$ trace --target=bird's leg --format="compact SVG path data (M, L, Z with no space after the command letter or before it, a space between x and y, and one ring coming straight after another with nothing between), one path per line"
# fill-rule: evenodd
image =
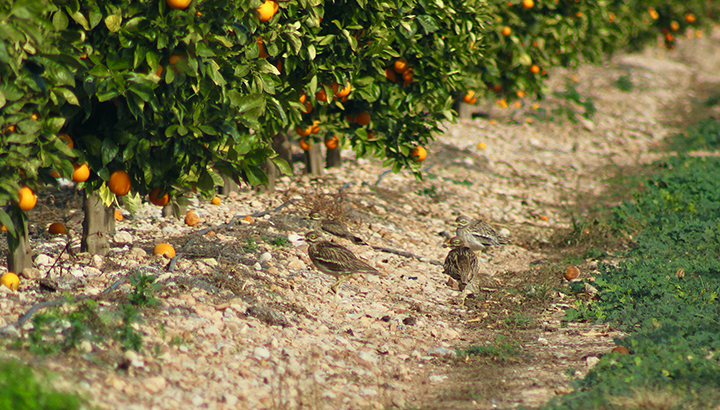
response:
M342 276L337 279L336 282L331 285L331 287L330 287L333 292L333 293L337 294L337 289L341 282L342 282L348 279L351 275L345 275L347 276Z

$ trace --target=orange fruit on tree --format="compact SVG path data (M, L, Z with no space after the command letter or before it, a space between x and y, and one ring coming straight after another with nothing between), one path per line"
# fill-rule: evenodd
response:
M174 9L180 10L184 10L185 9L190 5L191 1L192 0L166 0L168 6L169 6Z
M406 83L409 83L413 81L413 73L412 68L408 68L402 75L403 79Z
M275 15L279 8L279 6L277 2L273 0L266 0L257 10L258 17L261 22L264 22L268 21Z
M611 13L608 14L608 18L609 22L613 22L615 19L615 14L611 12Z
M186 225L191 226L196 226L199 222L199 217L194 211L190 210L191 211L187 211L186 215L185 220Z
M18 190L19 198L19 207L24 211L32 210L30 209L34 208L37 202L37 197L32 190L32 189L27 186L23 186Z
M391 81L396 82L397 80L396 74L395 70L391 67L389 67L385 69L385 77L389 79Z
M427 152L425 148L421 146L417 146L417 147L412 150L411 149L410 156L414 161L418 162L422 162L426 157L427 156Z
M51 234L55 235L60 234L67 234L67 230L64 224L63 223L55 222L57 223L52 223L48 228L48 232Z
M688 23L692 23L695 22L696 18L695 17L692 13L689 13L685 15L685 19Z
M674 36L670 33L667 33L665 37L668 42L672 42L674 40Z
M57 137L60 138L62 140L64 140L66 144L70 149L74 148L74 144L73 141L68 134L61 134ZM13 129L14 131L14 126Z
M317 91L315 95L317 100L321 102L327 102L327 96L325 91L324 88L322 88L318 91Z
M297 134L301 136L301 137L305 137L311 134L312 130L312 126L308 126L308 127L304 129L299 126L297 126L295 130Z
M37 113L32 113L31 118L33 120L37 120L39 118Z
M12 290L15 291L19 288L19 277L13 272L8 272L0 276L0 284L7 287Z
M221 204L221 199L217 196L216 196L212 198L211 202L212 204L217 206Z
M672 21L670 25L671 30L676 31L680 30L679 29L679 23L675 22L677 21Z
M161 194L161 187L155 187L150 191L149 196L149 201L153 204L159 206L166 206L169 202L169 195L166 191L162 196L158 196Z
M3 226L0 226L0 231L7 231L7 227L5 225L1 225Z
M531 73L536 74L540 72L540 67L538 65L534 64L530 66L530 69Z
M518 90L516 93L516 95L520 98L524 98L525 96L525 91L523 90Z
M305 107L305 111L304 109L305 114L310 114L308 113L312 112L313 107L311 102L309 101L307 101L304 103Z
M187 59L187 55L180 53L173 53L169 58L169 64L173 65L183 60Z
M355 122L362 126L368 125L371 121L371 117L369 113L364 111L358 114L357 114L355 118Z
M472 104L471 100L472 102L475 93L474 90L468 90L465 96L463 96L463 100L465 103Z
M320 129L320 122L319 120L315 120L314 119L313 124L311 127L311 132L312 134L316 134L319 133Z
M623 346L615 346L617 347L613 348L611 352L614 353L621 354L629 354L629 352L627 348Z
M325 144L326 148L331 150L337 148L339 144L339 140L337 136L334 136L329 139L325 140Z
M119 170L112 173L108 182L108 187L110 191L114 194L118 196L124 196L130 191L131 187L131 183L130 178L127 172Z
M505 26L501 31L501 34L505 36L509 36L510 35L512 31L510 27L509 26Z
M50 172L50 176L55 177L53 178L58 178L61 176L56 172L58 171L53 170Z
M72 176L72 180L77 183L87 181L90 175L90 171L88 166L85 162L85 164L73 164L74 170Z
M409 67L406 59L402 58L398 58L394 63L393 67L396 72L401 74L405 72Z
M269 54L267 53L265 48L263 39L260 36L257 40L257 42L259 50L259 57L261 58L265 58L269 57Z
M534 1L532 0L523 0L522 4L525 9L529 9L533 7L534 5Z
M114 217L116 221L123 221L124 218L121 211L119 209L115 209L114 212Z
M171 259L175 257L175 251L173 246L169 244L165 243L162 243L155 246L153 251L153 255L163 255L163 256Z
M339 89L339 85L337 82L333 82L331 86L333 92L336 97L341 98L345 97L350 93L351 89L351 85L349 81L348 81L344 87L342 89L338 90Z
M306 98L307 98L305 93L304 94L303 92L299 98L300 103L303 104L306 102Z
M309 144L304 138L300 140L300 147L305 151L309 151L313 145Z

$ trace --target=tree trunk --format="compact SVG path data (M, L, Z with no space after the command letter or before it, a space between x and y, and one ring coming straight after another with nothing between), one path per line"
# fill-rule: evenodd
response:
M342 166L341 165L341 149L342 148L338 147L334 149L328 149L326 153L326 168L338 167Z
M83 235L81 241L81 251L89 253L93 255L104 255L108 253L109 249L108 234L106 217L108 214L99 194L96 192L85 196L84 203Z
M292 170L294 170L293 166L291 145L285 133L280 132L273 137L272 149L277 153L279 157L287 162Z
M109 206L111 207L106 207L105 210L105 219L106 231L109 233L115 233L116 229L115 226L116 222L115 217L115 209L114 205Z
M9 209L10 216L15 227L16 236L12 236L8 231L7 235L8 249L9 247L8 258L8 270L13 272L19 275L24 269L32 267L32 251L28 237L28 230L27 219L22 215L23 211L16 206L14 206Z
M260 185L256 187L256 192L260 193L269 192L273 192L275 189L275 184L278 173L278 169L272 160L267 159L265 163L261 166L265 173L268 179L268 185Z
M313 143L310 150L305 151L305 157L306 173L315 176L320 176L322 173L322 162L320 146L318 143Z
M220 188L219 193L226 196L230 194L230 192L237 192L239 191L239 187L238 183L228 176L226 175L221 176L223 177L224 185Z
M175 202L171 202L163 207L162 212L162 217L174 217L177 219L183 219L187 211L187 205L180 205Z

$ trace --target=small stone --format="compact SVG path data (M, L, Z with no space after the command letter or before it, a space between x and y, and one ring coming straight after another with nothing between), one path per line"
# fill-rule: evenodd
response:
M300 270L304 270L305 268L305 263L298 259L291 261L287 266L289 270L296 270L294 271Z
M262 269L262 267L260 263L258 262L256 262L253 267L256 271L261 271Z
M98 269L100 269L102 266L104 261L102 256L98 255L93 255L92 260L92 266Z
M93 348L93 347L90 341L86 340L84 340L80 343L79 347L81 351L85 353L89 353L92 352Z
M198 395L195 395L192 400L192 404L196 407L198 407L203 404L203 398Z
M432 383L438 383L443 382L446 378L447 380L448 376L442 375L433 375L429 376L429 381Z
M157 376L153 377L149 377L144 380L143 384L148 391L152 393L157 393L165 389L167 382L163 376Z
M408 326L412 326L416 324L416 319L413 317L407 317L403 319L403 324L407 325Z
M133 241L132 235L128 232L124 231L121 231L116 233L113 237L114 242L118 244L131 244Z
M453 350L445 347L436 347L438 348L434 348L428 349L427 354L430 356L438 357L447 356L453 356L457 353Z
M137 247L133 247L129 252L128 257L129 259L139 261L146 258L147 256L147 252L141 248Z
M230 408L235 408L239 400L238 397L231 394L225 393L223 397L225 402L228 406Z
M43 254L39 254L35 259L35 264L39 266L49 266L53 264L53 261L51 257L50 259L50 256Z
M276 267L272 266L267 269L267 273L271 275L277 275L279 274L279 270Z
M268 252L263 252L259 257L259 262L262 263L272 260L272 255Z
M270 351L266 348L262 346L258 346L253 349L253 355L257 358L261 360L266 360L270 359L271 355Z
M35 268L24 268L21 273L20 276L26 279L33 280L42 278L42 272L39 270Z
M599 357L591 356L586 358L586 366L590 369L594 368L600 361Z

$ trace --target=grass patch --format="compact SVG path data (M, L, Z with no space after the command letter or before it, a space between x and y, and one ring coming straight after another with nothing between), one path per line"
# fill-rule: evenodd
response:
M720 121L714 118L705 119L690 127L684 132L675 134L671 136L669 146L671 150L683 152L698 150L706 150L713 151L720 148Z
M600 273L592 284L598 291L595 301L589 304L579 300L566 313L567 320L586 320L607 322L630 333L629 337L615 342L628 348L630 355L611 354L602 357L597 366L583 379L574 381L574 393L555 398L544 409L651 408L683 409L688 408L710 408L720 405L720 331L720 189L720 158L702 157L672 157L660 163L661 171L650 179L644 192L638 194L634 201L626 201L613 209L618 229L626 231L641 227L633 238L636 243L632 249L619 253L620 261L613 264L599 263ZM664 407L655 407L657 397L666 397Z
M456 349L456 353L458 357L472 356L485 357L490 359L503 361L513 357L520 357L522 354L519 343L516 341L507 341L504 335L498 335L495 343L488 345L476 346L472 346L465 349Z
M4 409L25 410L70 410L87 408L84 399L74 393L58 391L49 386L45 377L37 377L29 366L24 363L14 361L0 361L0 408Z

